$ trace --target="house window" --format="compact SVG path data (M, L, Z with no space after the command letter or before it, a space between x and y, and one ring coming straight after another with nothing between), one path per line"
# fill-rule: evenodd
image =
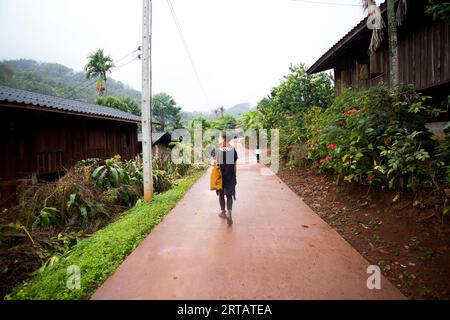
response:
M374 53L370 54L370 73L371 79L372 79L379 76L385 72L384 67L384 58L383 51L380 49Z
M369 80L370 78L370 68L369 59L367 56L367 58L359 60L356 62L357 78L359 80Z

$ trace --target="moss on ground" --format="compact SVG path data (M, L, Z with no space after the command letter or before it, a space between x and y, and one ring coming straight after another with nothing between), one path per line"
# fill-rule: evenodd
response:
M5 299L30 299L35 300L42 299L46 300L51 299L85 299L90 297L95 291L116 269L123 261L141 242L149 233L178 202L204 172L199 171L180 181L170 190L155 196L151 202L141 202L125 213L121 218L98 231L91 237L80 241L73 249L72 253L67 257L59 261L56 265L15 288ZM72 265L79 266L81 273L81 289L69 289L66 284L68 277L67 268Z

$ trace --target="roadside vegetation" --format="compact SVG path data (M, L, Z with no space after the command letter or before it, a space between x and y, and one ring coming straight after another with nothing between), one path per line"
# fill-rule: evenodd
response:
M150 202L139 201L133 208L127 211L116 221L103 228L90 237L80 241L61 259L51 268L46 269L30 280L19 286L9 295L6 299L76 299L87 298L94 293L97 287L101 285L120 264L139 244L148 234L178 202L193 183L203 174L203 170L193 170L186 177L178 181L172 189L156 195L154 199ZM72 265L77 265L81 271L81 284L80 289L68 289L66 284L67 278L67 268Z
M443 126L447 139L435 141L425 124L441 120L444 112L429 104L430 99L407 86L397 86L390 88L383 84L369 90L358 91L348 90L335 98L331 75L325 73L308 75L304 66L291 66L290 72L270 94L259 102L257 110L243 115L238 121L243 129L279 129L281 168L278 174L311 208L334 228L369 261L381 267L385 276L409 297L418 299L449 298L448 256L450 195L450 122Z
M280 129L280 155L288 167L311 166L320 173L334 174L337 183L358 183L369 187L376 186L396 191L396 195L391 201L396 202L401 196L402 192L417 191L424 188L435 191L442 196L441 213L447 214L450 209L444 190L450 188L450 160L449 145L450 123L445 126L447 139L443 141L434 141L431 134L426 127L427 123L435 121L442 111L427 104L428 98L416 92L410 87L400 86L391 88L381 85L372 89L358 92L350 90L335 98L331 78L328 74L308 75L304 66L292 67L289 75L285 77L279 86L273 89L269 97L262 100L258 105L257 111L243 115L239 121L244 129L253 128Z
M188 187L205 168L202 164L188 165L182 164L176 165L169 161L164 167L158 160L154 159L153 166L154 189L156 193L155 200L149 204L141 202L143 192L142 163L138 160L122 161L119 155L107 160L93 159L81 161L56 182L42 182L22 190L19 205L3 211L0 218L0 256L2 281L1 285L2 295L6 294L16 285L32 277L32 283L43 275L46 288L50 286L45 278L54 273L58 265L64 265L69 257L77 256L90 257L90 249L85 253L86 245L77 246L86 239L88 243L97 243L97 231L118 219L124 222L115 225L114 234L127 240L122 243L112 241L109 249L112 256L103 255L97 248L93 250L104 258L103 263L98 265L107 268L120 262L133 246L173 207ZM41 294L49 298L62 298L51 291L47 291L41 288ZM83 260L83 266L89 269L88 263L96 261L96 255L93 259ZM11 297L21 297L19 293L24 287L20 285ZM131 228L129 224L142 224ZM130 215L137 219L124 218ZM29 298L39 298L33 294ZM137 205L135 209L127 210Z

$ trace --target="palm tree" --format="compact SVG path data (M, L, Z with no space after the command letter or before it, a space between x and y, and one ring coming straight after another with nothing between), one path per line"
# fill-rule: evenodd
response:
M389 53L390 77L390 82L391 86L398 85L399 83L399 68L398 49L397 26L400 26L406 14L407 6L407 0L398 0L397 10L395 7L396 0L387 0L388 31ZM383 34L383 29L385 25L383 20L380 15L378 28L374 28L371 41L369 48L369 52L373 53L380 47ZM364 9L369 11L369 15L375 14L374 10L368 10L372 7L377 5L374 0L362 0L362 5Z
M94 52L89 54L88 58L88 62L84 69L86 74L86 78L89 80L93 78L97 78L101 86L97 86L97 90L99 91L99 95L103 95L103 90L107 96L107 75L108 71L110 73L114 66L113 60L111 56L105 54L103 49L99 49ZM102 86L104 82L104 87Z
M224 117L225 110L223 106L220 107L214 110L214 112L217 118L221 118Z

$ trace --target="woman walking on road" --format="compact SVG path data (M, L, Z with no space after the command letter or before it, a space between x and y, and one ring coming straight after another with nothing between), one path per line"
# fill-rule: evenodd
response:
M227 219L228 226L232 224L232 214L233 198L236 199L235 194L235 187L237 182L236 177L237 168L236 163L238 156L236 150L229 143L229 137L225 131L222 135L222 141L220 144L216 153L216 161L220 168L222 176L222 190L216 192L219 197L219 202L221 210L219 217ZM226 197L226 203L224 202Z

